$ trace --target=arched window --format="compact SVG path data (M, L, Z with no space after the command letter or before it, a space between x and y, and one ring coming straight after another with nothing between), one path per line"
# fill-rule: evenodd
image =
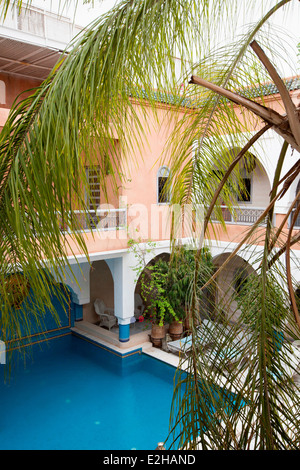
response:
M168 179L170 175L170 171L168 167L164 166L158 170L157 177L157 202L160 204L166 204L170 202L170 189L168 183Z
M252 190L252 176L245 170L243 170L242 175L242 185L239 189L237 196L237 200L240 202L251 202Z
M97 214L97 210L100 204L100 167L98 166L91 167L87 166L86 171L88 187L86 191L85 197L86 201L86 208L88 212L89 216L89 220L92 228L96 228L99 221Z
M247 202L251 203L252 199L252 187L253 185L252 181L253 173L256 167L256 157L252 154L249 151L246 155L247 159L244 159L242 173L241 171L242 183L242 188L238 191L237 200L244 203Z
M240 169L241 183L239 186L236 197L238 202L247 203L251 203L253 194L252 195L253 189L253 173L255 169L257 164L257 160L255 155L248 151L241 160L240 165ZM233 148L229 149L228 153L232 158L236 158L241 149L238 146Z

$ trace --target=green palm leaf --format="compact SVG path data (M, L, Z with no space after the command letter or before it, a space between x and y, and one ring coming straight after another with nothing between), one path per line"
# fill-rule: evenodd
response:
M11 303L9 275L21 271L25 279L18 279L17 286L26 290L28 280L37 298L35 321L41 323L44 306L50 304L49 270L60 278L61 269L69 263L66 248L72 250L69 237L61 231L61 222L70 227L77 250L89 256L74 210L84 205L83 187L87 189L85 165L106 164L104 155L112 155L112 167L116 168L115 181L123 178L117 157L116 142L124 160L134 160L134 148L147 145L141 115L146 116L150 108L158 126L157 100L171 104L173 116L180 111L182 115L163 154L171 157L173 201L177 203L194 203L202 206L208 215L213 209L225 226L220 210L221 200L233 211L231 191L241 183L237 165L233 165L234 156L228 149L245 147L249 139L250 124L237 119L231 104L213 93L191 85L175 100L181 84L192 74L241 94L268 80L268 75L248 46L255 38L264 46L269 35L264 29L265 23L277 10L291 1L271 2L272 8L229 47L217 47L218 29L229 19L232 26L237 27L236 13L240 11L240 2L153 0L134 2L125 0L94 22L73 41L64 57L47 80L26 99L14 105L0 137L1 160L0 164L1 180L0 191L2 316L1 327L4 340L13 335L21 341L23 329L30 331L24 308L16 312ZM275 326L290 337L295 337L295 323L285 291L286 281L284 268L276 257L276 251L270 240L276 241L289 257L290 238L284 243L272 226L270 217L275 201L280 195L277 189L281 165L279 161L270 204L264 216L269 217L266 231L259 222L245 236L244 244L259 267L256 275L250 278L247 289L239 300L245 311L246 332L251 334L247 342L236 342L238 330L245 327L242 320L234 325L223 323L211 335L215 345L208 354L203 349L197 335L199 291L192 285L190 302L194 321L192 346L187 361L187 374L179 373L179 383L175 388L172 423L176 447L227 449L278 449L299 447L299 406L293 383L284 367L289 360L286 345L277 350L271 340ZM223 350L233 350L247 361L233 365ZM197 242L198 254L195 260L195 280L199 273L199 259L206 231ZM22 1L14 2L6 0L1 3L3 16L10 5L22 6ZM207 178L217 170L229 170L224 179L211 177L208 185ZM179 81L174 59L177 54L183 61ZM219 317L228 307L225 295L218 305ZM247 15L254 13L257 1L247 2ZM255 246L260 241L263 254L256 255ZM196 154L191 158L194 141L198 142ZM102 185L106 190L106 182L103 176Z

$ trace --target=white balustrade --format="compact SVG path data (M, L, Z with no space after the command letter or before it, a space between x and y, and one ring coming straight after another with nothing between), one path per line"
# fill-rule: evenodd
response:
M124 229L127 224L127 211L126 207L121 209L108 209L92 211L90 210L75 210L73 213L77 219L78 226L78 230L102 230L113 230ZM62 221L61 224L61 230L64 231L71 232L71 231L67 224Z
M235 224L246 225L255 223L263 213L265 209L256 207L234 206L230 209L226 206L221 206L222 215L225 222L231 224ZM216 214L213 213L211 219L214 223L218 221Z

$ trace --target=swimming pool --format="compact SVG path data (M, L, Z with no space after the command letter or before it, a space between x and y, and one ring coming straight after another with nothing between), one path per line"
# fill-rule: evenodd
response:
M143 354L136 354L123 359L82 339L70 335L65 337L53 339L41 349L33 347L33 359L29 359L25 368L21 363L13 372L9 384L4 384L3 375L4 366L0 366L1 377L0 390L1 407L0 420L0 449L62 450L154 450L160 441L164 441L168 434L170 409L173 392L173 379L176 372L174 368Z

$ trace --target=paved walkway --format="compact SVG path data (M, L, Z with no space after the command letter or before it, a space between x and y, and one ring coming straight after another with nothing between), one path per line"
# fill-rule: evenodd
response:
M111 338L107 336L107 332L105 330L103 335L103 329L90 324L88 330L83 322L78 322L76 326L71 330L76 334L83 336L92 341L106 348L115 352L120 356L125 357L139 350L152 357L177 368L181 362L177 354L164 351L162 349L153 347L152 343L148 339L148 334L136 335L135 340L130 343L124 343L121 348L118 341L111 342ZM293 375L295 386L300 389L300 365L299 363L298 374ZM181 364L184 370L184 364Z

